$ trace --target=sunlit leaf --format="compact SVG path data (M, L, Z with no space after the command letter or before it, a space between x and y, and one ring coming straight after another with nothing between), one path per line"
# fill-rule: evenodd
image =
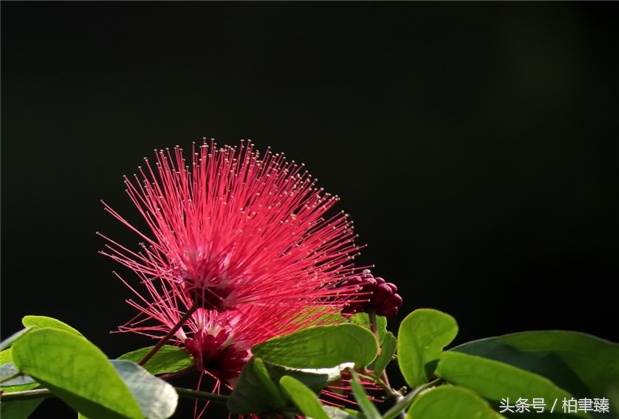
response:
M288 367L303 368L327 368L336 366L346 362L354 362L357 367L364 367L373 361L377 354L378 350L376 339L370 331L363 327L352 324L340 324L327 326L313 327L294 333L270 340L254 346L251 350L253 354L271 363Z
M400 326L397 341L398 362L403 376L410 387L414 388L428 381L434 372L443 348L453 340L457 334L459 328L454 318L447 314L433 309L418 309L407 316L402 322Z
M22 323L25 327L40 328L44 328L44 327L62 330L81 336L83 335L78 331L72 327L65 323L57 319L51 317L43 316L28 315L22 318Z
M164 345L158 350L152 358L147 361L143 368L152 374L158 374L173 373L192 366L194 361L190 354L185 350L174 346ZM132 361L138 364L144 357L154 346L150 346L123 354L117 359Z
M105 355L94 345L82 337L68 331L49 328L39 328L28 333L14 343L12 355L14 364L22 371L35 379L72 407L92 419L142 419L143 415L138 404L125 384Z
M471 391L464 388L453 386L445 385L433 389L419 396L412 405L407 414L406 419L461 419L465 418L486 419L500 419L504 417L489 406L488 402Z
M499 361L544 376L579 399L586 398L603 397L613 385L619 386L619 345L587 334L568 331L532 331L512 334L469 342L454 348L451 350Z
M568 399L572 397L568 392L562 389L546 378L525 370L493 360L458 352L446 351L441 355L436 374L450 383L471 389L488 399L494 406L498 406L502 399L509 399L513 405L520 398L532 401L535 398L542 398L547 401ZM587 414L578 412L577 417L589 418Z

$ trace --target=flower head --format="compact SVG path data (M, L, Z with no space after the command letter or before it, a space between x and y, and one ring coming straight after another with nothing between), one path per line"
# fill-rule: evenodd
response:
M315 188L315 182L303 167L285 159L283 154L273 154L268 150L261 158L250 142L241 142L240 146L218 148L214 142L205 143L200 147L193 146L191 159L188 166L180 148L156 152L156 162L154 167L148 160L133 182L125 178L128 194L151 230L152 236L137 230L132 224L104 203L106 210L137 233L143 239L142 252L136 253L111 240L104 253L150 281L156 277L177 285L194 302L205 309L222 311L246 304L272 300L296 300L300 297L329 304L352 289L340 286L345 276L353 273L352 260L361 248L354 243L352 224L343 213L327 216L338 198Z
M172 343L183 347L194 358L196 369L213 377L219 382L234 387L243 367L251 357L251 347L274 337L288 334L312 326L332 323L341 321L337 307L325 306L310 306L307 301L301 299L296 302L289 301L285 302L271 301L261 304L239 304L236 309L223 311L206 309L201 307L194 311L182 327L175 332ZM155 338L161 338L181 321L184 314L191 310L194 303L176 284L163 281L143 281L149 296L142 295L123 280L138 297L139 301L128 300L140 313L131 321L118 329L122 332L138 333Z

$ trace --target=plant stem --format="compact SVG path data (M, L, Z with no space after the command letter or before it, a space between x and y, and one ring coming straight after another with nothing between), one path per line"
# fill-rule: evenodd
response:
M161 347L165 345L172 337L184 324L197 309L198 307L195 301L192 306L170 331L150 350L139 363L137 364L141 366L145 365L147 361L151 359Z
M15 401L36 399L39 398L54 397L53 393L47 389L34 389L32 390L19 391L8 393L3 393L1 397L2 402L6 402Z
M382 419L393 419L397 417L397 416L404 417L404 412L407 407L411 405L416 397L424 390L428 388L436 385L440 383L442 379L438 378L430 382L424 384L418 387L414 390L403 397L390 409L384 414Z
M377 382L385 391L388 397L395 399L394 405L397 405L403 398L400 392L397 391L392 388L387 375L386 368L382 372L380 377ZM370 309L368 313L370 324L371 329L376 338L378 345L380 342L377 326L376 312L374 309ZM400 418L403 419L405 418L404 412L402 410L400 413Z
M178 393L179 397L183 397L193 399L205 401L210 401L224 404L228 401L228 396L213 393L209 393L195 390L191 389L175 387L176 392Z

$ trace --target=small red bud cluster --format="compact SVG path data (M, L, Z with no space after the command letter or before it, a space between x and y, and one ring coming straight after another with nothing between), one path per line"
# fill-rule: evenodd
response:
M386 282L382 277L374 277L369 270L365 269L361 275L356 275L351 277L342 283L342 286L358 285L358 289L357 293L361 297L356 301L352 302L342 309L341 314L345 316L349 316L359 312L368 312L374 309L377 315L388 317L394 317L397 313L399 307L402 303L402 297L398 294L396 285Z

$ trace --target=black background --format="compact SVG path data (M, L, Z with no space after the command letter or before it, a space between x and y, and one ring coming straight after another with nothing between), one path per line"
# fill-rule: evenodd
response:
M400 320L414 308L433 307L456 317L461 330L455 342L526 330L571 329L618 341L618 236L619 40L618 3L7 3L2 3L2 337L20 329L20 317L32 313L58 317L82 331L111 357L151 343L144 337L108 334L135 314L123 301L132 295L110 272L120 267L96 253L105 244L94 232L100 231L135 249L139 239L102 210L101 198L139 226L139 216L125 195L122 174L132 174L153 149L200 142L203 135L231 146L250 137L260 151L268 147L306 165L325 190L341 197L339 208L351 214L360 243L368 243L358 263L377 265L372 272L398 285L405 302L391 328L395 331Z

